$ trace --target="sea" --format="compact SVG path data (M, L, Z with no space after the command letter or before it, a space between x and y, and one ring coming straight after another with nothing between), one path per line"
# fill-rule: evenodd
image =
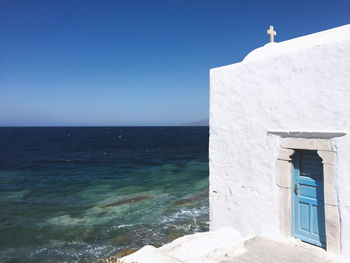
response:
M198 232L208 231L209 217L208 192L208 144L209 132L208 127L21 127L11 128L1 127L0 132L0 263L10 263L33 262L38 263L61 262L95 262L100 258L106 258L128 249L138 249L145 245L160 246L181 236Z

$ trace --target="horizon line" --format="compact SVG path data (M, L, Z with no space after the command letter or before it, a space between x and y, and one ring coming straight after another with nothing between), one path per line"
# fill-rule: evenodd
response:
M209 125L81 125L83 126L75 125L56 125L50 126L52 125L42 126L37 125L19 126L1 126L0 124L0 128L65 128L63 127L72 128L87 128L92 127L90 128L97 127L109 127L107 128L116 127L209 127Z

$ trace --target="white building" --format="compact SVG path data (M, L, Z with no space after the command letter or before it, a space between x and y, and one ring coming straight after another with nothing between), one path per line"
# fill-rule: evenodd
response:
M242 62L210 70L210 230L217 230L224 227L235 227L246 239L262 233L267 233L278 236L294 237L325 248L330 251L350 258L350 137L348 133L350 129L350 24L325 31L278 43L270 43L251 52Z

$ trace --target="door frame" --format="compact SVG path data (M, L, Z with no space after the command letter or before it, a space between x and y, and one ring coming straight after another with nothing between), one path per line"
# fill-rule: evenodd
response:
M292 156L295 154L296 150L315 150L322 160L323 165L324 187L324 198L325 220L327 251L335 253L341 253L341 243L340 228L341 230L338 202L335 181L335 162L336 154L335 147L332 141L328 139L286 138L281 138L279 150L275 168L276 176L276 181L279 191L279 214L280 230L281 234L288 237L292 237L292 171Z

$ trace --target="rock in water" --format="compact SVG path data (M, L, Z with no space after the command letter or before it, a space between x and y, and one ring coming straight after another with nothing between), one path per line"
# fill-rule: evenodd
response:
M129 255L136 252L138 250L136 249L126 248L126 249L122 251L117 253L115 256L117 258L121 258Z
M136 196L138 197L129 198L118 201L113 203L102 205L101 208L114 207L119 206L125 204L140 202L152 198L149 196Z
M206 190L204 191L199 193L191 197L178 200L173 203L173 205L178 206L178 205L182 205L195 202L195 201L199 201L204 199L207 198L208 198L209 192L210 191Z

